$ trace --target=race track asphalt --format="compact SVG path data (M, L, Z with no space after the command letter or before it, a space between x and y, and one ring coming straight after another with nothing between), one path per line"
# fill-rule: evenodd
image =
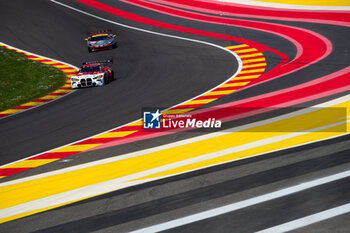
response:
M128 232L210 209L234 203L267 193L339 172L347 170L350 164L350 160L348 154L350 150L350 135L339 138L272 153L262 156L234 162L168 178L120 190L71 204L6 223L0 225L0 231L11 232L51 232ZM245 208L229 213L172 229L166 232L225 232L253 232L270 227L349 202L349 179L343 179L297 193ZM307 231L299 232L331 232L336 227L339 233L346 233L344 218L339 216L329 225L323 225L322 231L313 231L318 225L309 226Z
M11 162L73 142L124 124L140 118L142 107L170 107L209 90L232 76L237 68L237 62L232 54L212 46L178 39L174 39L137 31L110 24L76 12L61 7L46 0L32 1L17 0L0 2L1 9L6 9L0 17L1 23L0 28L1 33L0 41L25 50L56 59L78 66L85 61L111 59L115 62L111 66L115 72L117 80L102 88L89 88L79 90L61 99L41 107L4 119L0 120L0 149L1 153L0 160L1 165ZM101 51L89 54L84 39L89 32L103 29L110 29L118 35L119 48L108 51Z
M228 78L238 67L230 54L212 47L191 42L160 37L108 24L42 0L33 1L17 0L9 2L0 2L0 9L9 9L0 16L2 22L0 40L13 46L67 62L77 66L84 60L111 58L115 61L112 66L116 72L117 80L102 88L92 88L80 90L50 104L0 121L0 154L0 165L71 142L140 118L140 107L149 106L168 107L207 90ZM0 232L127 232L232 203L329 175L338 173L349 169L350 135L267 154L263 156L237 161L120 190L5 223L0 225ZM169 230L169 232L252 232L268 228L349 202L349 179L343 179L298 193L266 202L213 218ZM255 87L222 98L217 103L223 103L269 92L310 80L347 66L339 56L346 57L350 55L344 51L349 47L344 41L349 32L336 26L283 22L291 25L302 26L327 35L335 49L330 57L308 69ZM135 13L168 22L223 33L240 35L281 50L291 57L295 56L295 48L288 41L268 34L247 29L195 22L163 15L116 1L102 0L107 3ZM63 163L58 161L17 174L9 179L14 179L143 149L190 137L196 134L183 133L82 153L69 157L70 161ZM88 54L83 39L87 33L101 28L108 28L119 34L119 49ZM63 2L108 19L151 30L208 41L228 46L230 42L171 31L137 23L101 12L72 1L62 0ZM349 215L343 215L335 218L299 229L298 232L347 232ZM276 58L271 54L265 54L272 69ZM307 102L306 107L322 101ZM336 96L331 96L321 100L326 101Z

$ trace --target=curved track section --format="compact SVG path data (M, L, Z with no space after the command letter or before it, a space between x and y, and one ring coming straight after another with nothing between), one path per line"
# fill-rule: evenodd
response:
M349 12L316 12L267 9L207 1L192 2L167 0L145 1L80 0L72 2L62 0L61 2L98 16L152 30L197 38L225 46L230 46L242 43L252 46L264 54L267 62L267 72L253 85L218 99L204 106L216 106L213 111L216 115L222 114L220 106L239 110L224 116L229 123L227 132L206 134L201 132L171 134L144 140L122 144L118 143L74 155L63 161L57 161L16 175L0 184L4 202L0 211L3 223L0 228L10 232L26 231L47 232L155 232L165 230L169 232L232 232L254 232L264 230L282 231L287 227L301 232L318 230L347 232L349 212L346 208L349 202L349 138L347 125L349 113L349 66L343 59L349 58L348 45L344 40L348 35ZM58 14L76 15L51 4ZM187 44L172 53L189 52ZM79 93L85 97L96 93L90 89ZM171 38L157 43L164 43L168 48ZM120 30L126 35L139 33ZM96 25L98 21L90 19L89 23ZM294 107L284 110L280 107Z
M8 117L13 114L17 114L30 109L38 107L43 104L53 101L65 95L70 93L75 90L71 89L70 81L70 77L79 69L73 66L66 63L62 63L62 62L45 57L41 57L35 54L30 53L26 51L21 50L2 43L0 41L0 46L4 47L11 50L25 55L25 58L46 64L54 67L61 70L65 74L67 79L65 84L57 90L47 95L40 98L23 104L19 106L16 106L10 109L0 112L0 118Z
M9 9L2 16L4 22L9 22L1 26L3 31L1 40L14 46L46 56L63 60L71 64L79 65L82 61L113 58L115 62L112 67L118 80L102 88L83 89L51 104L16 116L1 120L1 140L0 151L5 152L1 157L1 163L5 164L14 161L91 136L139 118L141 108L147 106L170 107L202 93L221 83L232 75L237 68L237 64L230 53L208 45L174 38L169 38L125 28L104 22L46 1L40 1L33 3L17 1L2 3L2 9ZM118 34L120 45L118 49L88 54L84 40L88 32L103 28L110 28ZM19 10L18 6L24 7Z

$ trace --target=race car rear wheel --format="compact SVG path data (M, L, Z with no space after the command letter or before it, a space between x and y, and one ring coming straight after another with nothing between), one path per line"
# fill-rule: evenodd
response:
M92 50L89 46L88 49L89 54Z

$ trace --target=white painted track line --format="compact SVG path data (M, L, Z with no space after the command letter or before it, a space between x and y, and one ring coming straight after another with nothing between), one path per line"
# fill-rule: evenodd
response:
M222 131L212 133L199 136L155 147L134 152L129 153L91 162L57 170L44 173L1 183L0 182L0 187L6 186L14 184L28 181L41 178L59 174L65 173L76 170L104 164L139 156L167 149L189 144L194 142L208 139L231 133L240 131L263 125L275 122L286 119L303 114L309 113L315 111L320 108L330 107L331 106L349 101L350 95L348 95L320 104L316 105L311 108L304 109L290 113L268 119L229 129ZM305 132L296 132L291 135L296 136L307 133ZM288 138L288 136L280 136L275 138L281 140L285 137ZM345 133L335 137L343 136L348 133ZM340 123L336 123L332 126L338 125ZM268 139L262 142L270 141ZM230 153L232 153L232 149L230 149ZM315 143L313 141L309 143ZM301 146L300 144L295 146ZM331 126L326 126L327 128ZM326 138L326 140L331 138Z
M350 175L350 170L340 173L307 182L287 188L255 197L242 201L231 204L199 213L180 218L170 221L148 227L130 232L133 233L150 233L163 231L195 222L214 217L230 212L242 209L247 207L265 202L282 197L312 188L318 186L338 180L349 177ZM274 232L279 232L278 230Z
M134 173L117 178L75 189L59 193L53 195L38 199L0 210L0 218L5 218L31 211L35 211L69 203L110 192L120 189L163 178L165 177L159 177L152 179L146 179L138 181L133 181L135 180L150 175L189 164L215 157L220 156L223 154L242 149L241 147L236 148L234 147L226 150L215 152L184 160L142 171ZM283 195L287 195L296 191L290 190ZM250 205L244 204L242 208ZM215 211L216 214L223 210ZM326 126L321 128L331 127L331 126ZM249 146L253 146L255 145L247 144ZM335 124L343 124L341 122ZM265 141L261 140L265 143L269 143ZM294 134L300 134L299 132ZM278 136L276 139L280 139ZM19 182L15 180L14 182ZM226 211L230 212L231 210ZM281 194L277 194L282 196ZM278 196L274 198L280 197ZM269 196L266 200L268 200Z
M259 233L267 233L286 232L291 231L300 228L319 222L325 220L344 214L349 213L350 211L350 203L349 203L341 206L340 206L330 209L311 215L292 221L273 227L260 231L256 232Z
M315 10L334 11L346 11L350 10L350 6L334 6L314 5L307 5L289 4L285 4L266 1L266 2L262 1L246 0L215 0L218 1L218 2L236 4L248 5L252 7L267 7L274 8L287 9L294 10L292 9L299 10ZM307 4L308 0L304 2ZM319 1L322 2L322 0Z
M91 162L86 163L65 168L40 174L18 179L1 183L0 182L0 187L11 185L41 178L55 175L65 173L72 171L100 165L122 160L144 155L147 154L188 144L198 141L204 140L235 132L241 131L255 127L271 123L290 118L315 111L316 111L320 108L330 107L331 106L349 101L350 95L347 95L324 103L313 106L313 108L309 108L300 110L290 113L268 119L229 129L222 131L216 132L174 142L159 146L134 152L129 153ZM267 139L260 141L261 145L271 142L286 139L295 136L301 135L308 132L296 132L289 135L282 136L278 136L272 139ZM230 149L219 152L220 153L227 152L223 154L236 152L240 150L235 147ZM321 130L321 128L328 128L337 125L341 124L343 122L340 122L313 130L314 131ZM257 146L256 144L251 144L242 146L241 149L245 149ZM348 133L345 133L335 137L343 136ZM217 154L218 152L214 153L211 153L211 155ZM187 161L189 161L197 158L193 158ZM208 154L203 156L208 157ZM301 146L302 144L295 146ZM314 143L315 141L309 142ZM326 140L331 138L326 138ZM262 155L259 154L255 156Z

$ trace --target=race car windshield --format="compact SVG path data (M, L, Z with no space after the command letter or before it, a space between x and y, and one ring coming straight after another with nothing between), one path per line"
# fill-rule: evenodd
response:
M82 67L80 71L81 73L90 72L99 72L101 70L100 66L84 66L86 67Z
M110 38L107 36L99 36L95 37L91 37L91 41L95 41L106 40Z

